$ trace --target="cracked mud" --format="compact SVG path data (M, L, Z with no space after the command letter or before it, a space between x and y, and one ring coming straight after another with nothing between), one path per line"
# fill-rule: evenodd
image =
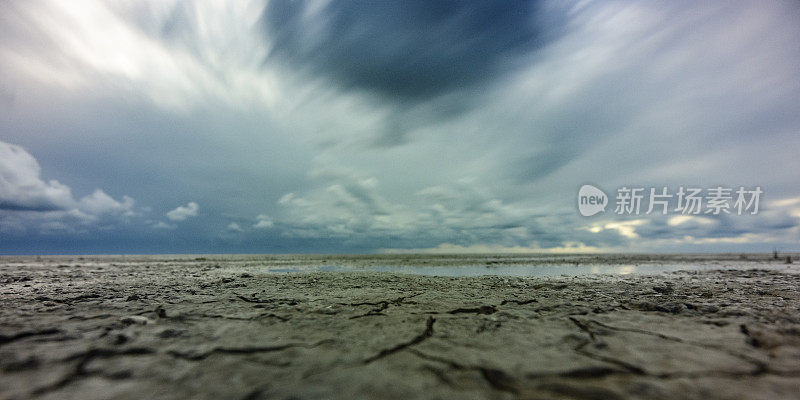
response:
M205 398L209 399L328 398L624 399L797 398L800 388L800 275L767 270L680 272L656 275L558 277L554 278L480 277L457 278L404 275L379 272L316 272L296 274L243 273L240 264L221 261L145 258L131 261L111 258L36 259L19 257L0 260L0 399Z

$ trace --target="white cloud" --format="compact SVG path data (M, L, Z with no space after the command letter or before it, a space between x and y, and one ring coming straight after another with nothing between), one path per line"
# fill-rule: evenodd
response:
M648 223L649 221L645 219L636 219L634 220L629 220L596 224L586 229L593 233L599 233L605 230L614 230L619 234L629 239L635 239L640 236L636 233L635 227Z
M158 0L132 3L122 2L84 1L68 5L58 1L45 1L37 4L22 2L12 5L8 11L19 23L10 34L47 39L25 44L25 50L0 45L0 65L17 76L69 90L95 91L96 86L134 88L157 106L174 111L186 111L209 100L235 106L272 102L276 98L278 79L261 67L266 53L257 23L260 13L260 2L233 2L203 1L190 4ZM177 40L165 40L164 28L168 24ZM191 18L181 18L181 12L191 13Z
M274 224L272 220L269 216L263 214L256 216L256 220L257 222L252 226L255 228L260 229L264 229L271 228L275 225Z
M710 225L715 223L715 220L707 217L690 215L675 215L677 216L670 217L668 221L668 226L676 226L689 223L693 223L701 225Z
M166 229L168 230L175 229L177 226L173 224L169 224L162 221L159 221L151 226L155 229Z
M122 203L114 199L100 189L96 189L92 194L82 198L79 203L79 208L84 211L92 215L115 214L121 215L127 217L135 216L133 209L135 202L130 196L123 196Z
M43 181L40 176L41 169L36 159L22 147L0 141L0 209L15 210L32 210L36 211L69 209L76 206L69 187L54 180L47 182Z
M363 176L357 172L341 169L334 173L335 168L328 168L326 174L315 173L314 177L323 184L303 194L291 193L284 195L278 202L284 212L280 220L285 228L283 235L289 237L339 237L367 241L376 236L391 236L401 238L407 244L419 247L432 242L440 243L449 241L456 237L466 241L501 244L506 247L523 246L531 242L530 229L536 226L532 209L523 204L507 202L495 197L480 184L469 179L464 179L422 189L405 198L388 197L384 195L387 188L376 178ZM465 246L469 243L458 242L453 245Z
M173 221L183 221L190 217L194 217L198 215L199 206L196 202L190 202L184 206L182 205L166 213L167 218Z
M107 227L110 222L133 217L137 214L134 209L135 200L128 196L123 196L122 201L118 201L100 189L96 189L93 193L76 200L73 196L69 187L55 180L45 181L41 178L41 168L36 159L22 147L0 141L0 220L4 226L4 230L23 232L30 228L38 228L40 232L47 233L55 231L68 232L81 232L87 230L91 224L102 224Z
M227 230L233 232L242 232L243 230L238 223L234 222L232 222L227 226Z
M798 197L793 197L784 199L776 200L770 203L769 205L773 207L782 207L793 206L795 205L800 204L800 196L796 196Z

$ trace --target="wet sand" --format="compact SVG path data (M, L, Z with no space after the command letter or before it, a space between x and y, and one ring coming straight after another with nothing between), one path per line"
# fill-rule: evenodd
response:
M562 260L532 257L287 256L275 257L2 257L0 265L0 398L96 399L185 398L217 399L328 398L442 398L619 399L797 398L800 391L800 273L762 255L743 262L738 255L724 256L611 256ZM674 262L720 266L706 270L642 275L588 275L557 277L464 277L424 276L371 271L370 266L531 264L553 262L645 265ZM356 267L353 271L286 273L267 272L282 267L316 266L341 265Z

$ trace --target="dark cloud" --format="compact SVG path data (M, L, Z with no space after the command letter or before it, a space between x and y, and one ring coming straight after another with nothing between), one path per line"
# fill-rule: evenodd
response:
M270 2L261 19L272 41L272 56L281 57L313 73L326 75L344 87L361 89L404 101L428 98L458 89L464 89L495 78L502 70L513 67L520 57L543 45L555 33L555 22L545 19L539 2L479 2L414 0L398 2L358 1L331 2L317 13L310 13L314 4L307 1L286 1Z
M800 70L798 10L797 3L613 2L459 2L271 1L208 2L144 0L130 3L87 1L77 8L57 2L10 1L0 17L0 177L0 252L34 253L141 252L373 252L381 249L508 250L547 248L628 251L759 251L796 247L800 226L800 194L797 189ZM595 184L605 190L634 185L648 187L760 185L766 193L758 216L706 215L685 219L659 215L619 216L609 210L586 219L575 211L575 192L582 182Z
M24 203L13 201L0 200L0 210L15 211L35 211L40 212L61 210L64 208L45 200L26 201Z

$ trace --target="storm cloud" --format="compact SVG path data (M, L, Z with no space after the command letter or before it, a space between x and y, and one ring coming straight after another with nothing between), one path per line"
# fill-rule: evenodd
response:
M451 91L468 91L474 86L491 81L521 65L531 52L554 38L560 28L555 15L543 13L544 2L532 1L510 2L467 2L451 0L433 2L421 0L401 2L358 1L317 3L313 1L270 2L264 12L262 21L271 45L270 56L283 58L312 75L326 74L333 82L346 88L360 89L400 101L412 101L436 96Z
M800 192L795 171L799 169L800 93L800 6L795 2L650 2L616 1L460 2L168 1L114 2L7 1L0 27L0 252L226 252L701 251L770 251L773 247L795 249L800 239ZM576 211L577 189L588 182L612 195L622 186L663 187L761 186L764 191L759 215L616 215L609 210L587 219Z

